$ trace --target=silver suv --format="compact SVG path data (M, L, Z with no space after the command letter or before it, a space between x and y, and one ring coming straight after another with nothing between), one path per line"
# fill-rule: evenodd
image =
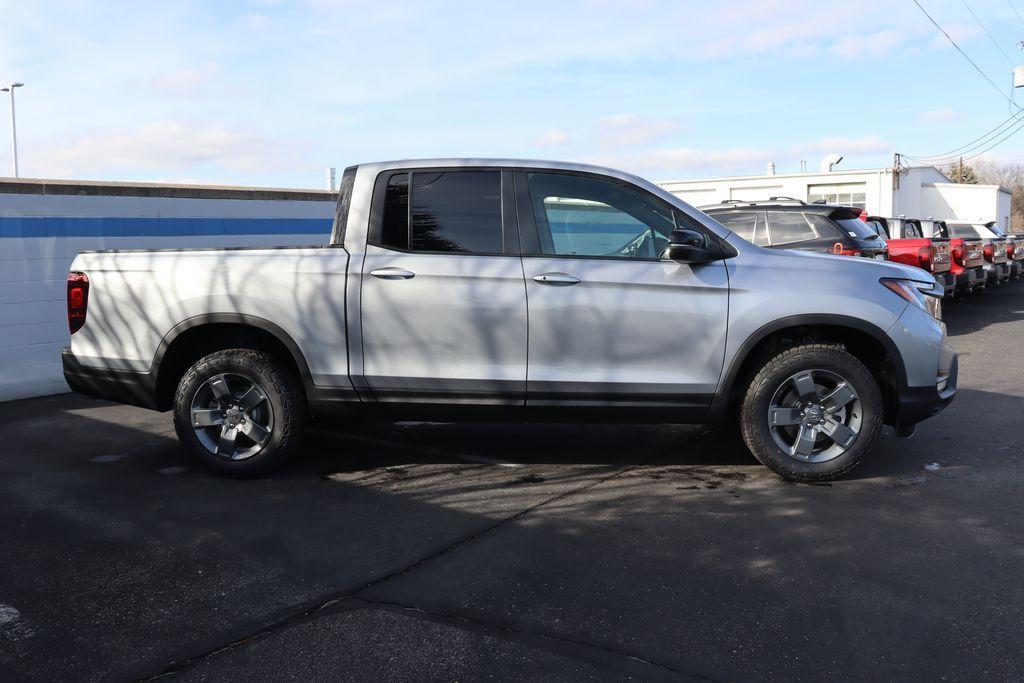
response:
M957 361L941 321L941 289L926 271L892 263L754 246L705 214L647 181L609 168L540 161L443 159L363 164L345 170L331 242L307 248L93 252L78 255L67 286L72 346L64 352L65 375L74 390L173 413L179 438L201 461L220 472L241 476L261 472L295 454L306 419L379 415L401 418L491 419L495 418L694 422L737 420L746 444L760 461L787 479L816 480L838 477L860 462L888 422L902 435L953 400Z

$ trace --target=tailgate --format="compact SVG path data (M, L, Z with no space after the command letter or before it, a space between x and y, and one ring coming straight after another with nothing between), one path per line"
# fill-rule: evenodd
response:
M980 240L964 240L964 266L970 268L983 266L984 262L983 245Z
M933 273L939 273L948 272L951 267L951 251L948 239L944 241L932 240L933 258Z

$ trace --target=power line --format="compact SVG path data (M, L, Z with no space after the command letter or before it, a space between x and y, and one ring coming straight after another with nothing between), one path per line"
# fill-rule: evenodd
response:
M956 49L972 66L998 93L1012 105L1020 109L1013 100L1000 89L992 79L987 76L984 72L966 53L941 26L935 20L920 3L918 0L912 0L925 15L928 19L949 41Z
M986 34L997 48L1005 57L1012 67L1016 67L1016 64L999 44L990 32L973 11L965 0L961 0L962 3L967 10Z
M984 144L1013 125L1013 122L1024 120L1024 112L1020 112L1011 116L981 136L957 148L939 154L916 157L909 155L904 155L916 160L943 159L957 156L978 146L978 143Z
M1007 132L1000 138L988 146L971 154L966 156L962 156L963 161L967 161L986 153L998 146L1022 130L1024 130L1024 121L1021 121L1018 125ZM957 156L953 156L944 160L930 160L920 159L906 155L901 155L906 158L928 165L933 165L937 166L952 163L961 157Z
M1024 18L1022 18L1020 14L1010 0L1007 0L1007 3L1013 11L1023 26L1024 24Z

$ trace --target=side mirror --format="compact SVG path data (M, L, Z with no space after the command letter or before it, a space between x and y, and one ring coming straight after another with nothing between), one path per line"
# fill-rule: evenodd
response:
M696 230L684 228L677 228L670 234L668 247L665 253L668 258L679 263L705 263L721 259L725 256L718 247L710 242L704 234Z

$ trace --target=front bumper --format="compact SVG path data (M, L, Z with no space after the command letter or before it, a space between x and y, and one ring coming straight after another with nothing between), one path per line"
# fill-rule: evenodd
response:
M943 377L945 382L941 389L937 385L933 387L914 387L904 388L899 397L897 418L894 425L898 431L906 429L941 412L955 397L957 389L958 371L958 356L954 354L948 371Z
M72 391L93 397L154 410L158 410L155 382L149 372L134 372L116 369L85 366L76 358L69 347L63 347L61 354L63 374Z

